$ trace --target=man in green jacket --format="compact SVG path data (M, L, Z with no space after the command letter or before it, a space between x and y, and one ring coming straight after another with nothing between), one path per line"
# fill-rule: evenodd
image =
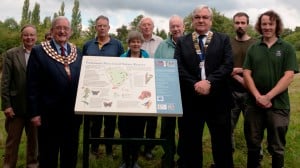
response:
M165 40L160 43L155 53L155 58L159 58L170 59L174 57L175 48L176 46L176 42L179 37L183 35L184 31L184 26L183 19L177 15L173 15L169 20L169 30L171 35ZM164 145L163 148L165 153L162 158L162 167L165 168L171 168L175 166L174 163L174 157L176 148L175 141L175 139L176 117L162 117L161 130L161 138L167 140L167 146Z

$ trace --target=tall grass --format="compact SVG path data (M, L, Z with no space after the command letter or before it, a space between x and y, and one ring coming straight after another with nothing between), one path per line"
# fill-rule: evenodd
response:
M287 136L287 140L285 158L285 168L298 168L300 164L300 108L299 104L300 96L300 74L297 74L294 81L289 88L291 104L291 119ZM236 128L235 132L235 136L236 150L234 154L234 160L235 168L245 168L246 162L246 146L243 131L243 117L241 116ZM115 145L113 146L116 157L114 160L105 156L104 152L105 150L103 145L101 145L99 150L103 152L103 155L98 158L96 158L91 155L89 161L90 168L117 168L121 163L121 145ZM160 168L160 158L163 154L162 146L156 146L154 150L154 159L150 161L146 160L142 157L139 158L139 163L141 167L146 168ZM206 127L204 134L204 167L209 167L212 162L211 150L210 137ZM4 152L4 147L6 135L4 128L4 116L2 112L0 115L0 156L2 156ZM25 168L25 137L23 136L19 151L19 155L18 168ZM264 140L263 146L264 150L264 157L262 163L262 168L267 168L271 167L271 158L266 149L267 144ZM82 168L82 129L81 131L79 152L78 163L78 168ZM160 129L160 123L158 126L157 137L159 137ZM115 136L119 138L119 133L116 128ZM178 129L176 135L178 138Z

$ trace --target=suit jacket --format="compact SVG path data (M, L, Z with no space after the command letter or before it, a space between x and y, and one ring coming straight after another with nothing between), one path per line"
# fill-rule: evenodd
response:
M71 73L71 81L68 77L63 64L57 61L48 55L43 48L42 45L37 45L32 49L27 68L28 102L29 110L31 117L45 114L47 115L58 116L56 115L62 116L66 115L69 116L74 114L75 101L80 71L82 56L81 52L77 48L77 59L73 63L69 64ZM52 48L56 50L55 46L53 41L50 41ZM67 50L68 54L70 53L71 49L68 43Z
M23 46L19 46L11 49L4 53L3 67L1 85L2 110L3 110L9 107L12 107L16 116L24 116L26 113L26 69L25 52Z
M199 65L200 59L196 52L192 38L192 33L181 37L177 42L174 57L178 62L180 84L182 97L183 107L184 111L206 107L212 109L214 111L218 111L228 107L229 108L232 104L232 100L229 87L229 83L230 75L233 69L232 51L229 38L227 35L215 32L214 32L213 36L205 54L206 54L205 61L205 65L206 79L210 81L211 85L210 94L207 96L202 96L195 92L194 85L197 81L201 80L199 76L200 70Z

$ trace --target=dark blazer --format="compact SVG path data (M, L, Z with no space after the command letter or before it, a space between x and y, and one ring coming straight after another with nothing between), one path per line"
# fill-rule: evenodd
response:
M9 50L3 54L3 67L1 85L1 87L2 110L3 110L9 107L12 107L16 116L24 116L26 112L26 69L25 52L23 46L19 46L21 47L16 47Z
M232 51L229 38L227 35L215 32L214 33L210 43L207 48L205 60L205 65L206 79L211 82L211 88L209 96L202 96L197 94L194 89L194 85L197 81L201 80L199 76L200 70L199 66L200 60L199 56L196 53L192 38L192 34L189 34L182 37L177 41L174 57L178 62L179 74L181 91L183 104L187 104L188 102L189 107L182 107L186 110L196 108L196 110L199 106L199 102L203 102L202 105L211 108L216 108L215 112L219 109L230 106L232 102L228 81L229 81L231 72L232 72L233 68Z
M42 114L46 112L53 113L50 115L69 115L74 112L75 101L81 65L82 55L79 49L77 47L77 57L76 61L70 64L71 80L69 80L63 64L57 61L52 58L46 53L41 45L38 45L33 48L31 52L30 58L28 62L27 71L28 98L29 110L31 117L37 116ZM53 40L50 43L52 47L56 50ZM68 43L68 54L70 53L71 49ZM55 114L59 112L69 113L70 114Z

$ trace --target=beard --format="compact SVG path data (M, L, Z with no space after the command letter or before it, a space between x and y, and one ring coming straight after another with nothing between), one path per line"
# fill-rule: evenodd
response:
M246 32L246 31L241 28L238 28L236 31L236 35L240 38L247 33Z

